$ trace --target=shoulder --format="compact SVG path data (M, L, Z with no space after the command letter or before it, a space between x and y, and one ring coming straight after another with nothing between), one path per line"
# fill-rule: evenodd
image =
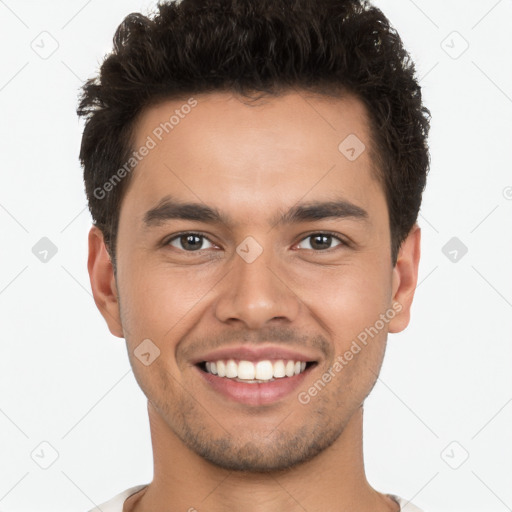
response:
M131 496L136 493L145 488L149 484L142 484L130 488L118 494L108 501L101 504L90 510L89 512L123 512L123 506L125 501Z
M424 511L417 507L409 501L402 498L398 496L389 494L391 495L387 495L389 496L399 504L401 508L401 511L406 512L424 512Z

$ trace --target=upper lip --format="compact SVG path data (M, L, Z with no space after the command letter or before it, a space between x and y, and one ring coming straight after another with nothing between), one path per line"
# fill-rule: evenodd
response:
M257 361L271 359L278 359L299 361L310 362L319 360L318 356L310 352L302 350L300 351L288 348L284 348L280 346L255 346L241 345L243 346L227 347L212 351L193 359L193 364L196 364L208 361L213 361L234 359L252 361Z

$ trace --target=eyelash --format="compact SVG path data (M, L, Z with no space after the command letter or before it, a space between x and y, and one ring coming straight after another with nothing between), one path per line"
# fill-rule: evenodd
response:
M327 253L332 251L341 246L349 246L349 244L338 236L336 233L330 232L320 231L322 232L313 232L307 235L300 239L298 243L300 243L308 238L314 237L316 235L330 236L341 243L337 246L322 250L306 249L317 253ZM207 236L201 233L195 232L183 232L175 235L165 241L163 245L166 246L170 245L171 242L180 238L187 235L191 235L196 236L200 238L208 240L211 244L215 244ZM191 253L189 254L199 253L207 249L201 249L193 251L189 251L178 249L182 252Z

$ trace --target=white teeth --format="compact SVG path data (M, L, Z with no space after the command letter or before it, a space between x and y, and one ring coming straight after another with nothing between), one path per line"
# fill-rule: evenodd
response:
M276 378L280 378L285 377L285 366L283 360L279 360L275 362L273 366L274 370L273 375Z
M225 365L224 362L219 360L219 361L216 362L216 367L218 376L221 377L225 377L226 375Z
M231 359L226 362L226 377L231 378L236 378L238 375L238 367L235 361Z
M306 369L306 361L282 360L276 360L273 362L269 360L262 360L255 363L244 360L237 362L232 359L226 361L222 360L212 361L205 362L205 368L207 372L218 376L251 382L265 382L272 381L277 378L292 377L301 373Z
M240 361L238 365L237 376L240 379L249 380L253 380L255 377L255 367L253 363L249 361Z
M267 360L256 362L255 377L258 380L268 380L272 379L273 375L273 366L271 362Z

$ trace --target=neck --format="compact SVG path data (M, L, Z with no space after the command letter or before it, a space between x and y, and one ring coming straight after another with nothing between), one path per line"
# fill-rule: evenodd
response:
M267 473L236 472L218 468L188 449L170 429L148 401L148 407L154 458L154 479L149 486L126 501L123 512L186 511L205 510L216 512L228 510L243 510L247 512L257 512L305 511L311 512L330 510L342 512L357 510L361 512L394 512L399 510L398 505L388 497L373 490L366 480L364 469L362 446L362 408L358 409L334 443L313 459L283 471Z

